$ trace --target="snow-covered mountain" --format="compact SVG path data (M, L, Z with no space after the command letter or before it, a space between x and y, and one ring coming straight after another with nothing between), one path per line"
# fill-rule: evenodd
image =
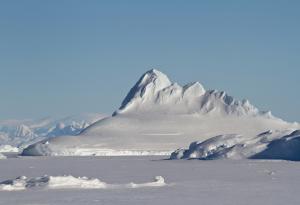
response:
M10 120L0 121L0 145L11 145L19 147L23 147L41 140L46 138L62 136L67 135L76 135L93 123L105 117L104 115L98 114L90 114L86 113L86 114L75 115L57 119L51 118L45 118L37 120Z
M177 148L187 146L190 142L198 140L205 140L213 136L224 134L237 134L242 135L246 138L256 135L267 130L276 130L299 129L299 123L289 123L273 116L268 112L264 112L260 111L247 100L239 101L228 95L224 92L213 90L205 90L203 86L198 82L182 86L171 82L167 76L158 70L150 70L143 75L133 87L123 101L120 108L110 117L99 121L90 126L79 135L74 137L60 137L38 143L27 148L23 153L29 155L132 155L165 154L170 153Z

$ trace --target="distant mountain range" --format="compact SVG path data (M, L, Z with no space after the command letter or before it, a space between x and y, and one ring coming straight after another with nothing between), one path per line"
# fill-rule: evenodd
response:
M80 133L84 129L95 122L105 117L105 115L99 114L81 114L57 119L51 118L50 117L37 120L10 120L0 121L0 145L10 145L18 147L25 147L30 144L39 141L43 139L67 135L76 135Z

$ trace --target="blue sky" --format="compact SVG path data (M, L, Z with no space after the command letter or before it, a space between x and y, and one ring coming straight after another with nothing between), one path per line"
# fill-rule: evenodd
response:
M300 83L300 36L300 1L239 1L178 1L174 0L166 1L98 1L54 0L50 1L30 0L2 0L0 4L0 119L17 118L37 118L45 116L57 116L89 112L111 113L118 107L130 88L146 70L157 68L166 73L173 80L181 84L193 81L199 81L208 89L224 90L239 99L247 98L261 110L272 110L273 114L290 121L300 121L300 97L299 93Z

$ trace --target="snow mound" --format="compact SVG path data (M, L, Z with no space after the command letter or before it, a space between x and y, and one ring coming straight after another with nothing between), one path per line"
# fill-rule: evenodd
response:
M168 185L165 183L165 179L161 176L157 176L155 177L153 182L143 183L139 183L141 184L134 183L132 182L126 185L125 186L125 187L130 188L135 188L152 187L160 187Z
M0 159L6 159L7 157L1 153L0 154Z
M246 158L253 159L278 159L300 161L300 130L297 130L290 133L290 131L268 131L260 134L254 137L250 138L235 134L225 135L220 135L209 139L202 142L195 142L191 143L188 149L179 149L175 151L171 154L170 159L201 159L205 160L218 159L242 159Z
M161 176L156 176L153 182L150 182L138 184L133 182L126 184L109 184L102 181L96 178L79 177L75 177L70 175L66 176L45 176L32 178L28 178L25 176L21 176L13 180L7 180L0 183L0 191L18 191L30 189L34 188L53 189L103 189L126 188L133 188L154 187L161 187L166 185L164 178Z
M19 151L20 150L16 147L14 147L10 145L0 145L0 153L18 153Z

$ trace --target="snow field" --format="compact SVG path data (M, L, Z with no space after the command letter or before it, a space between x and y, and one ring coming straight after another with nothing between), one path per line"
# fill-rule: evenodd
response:
M17 176L24 175L28 177L20 181L27 181L33 179L33 184L40 184L36 182L37 176L44 176L63 177L66 182L59 178L54 183L64 187L67 183L70 188L49 188L48 183L43 183L39 186L24 189L20 191L0 191L0 205L24 205L35 204L48 205L52 204L59 205L93 205L97 204L110 205L163 205L170 204L174 205L191 204L215 204L230 205L234 204L249 205L280 205L284 204L293 205L298 205L300 200L299 191L300 166L298 162L274 160L163 160L167 157L156 156L152 157L138 156L140 157L29 157L9 158L5 160L0 160L0 182L9 179L15 180ZM73 188L74 186L78 187L81 182L74 180L75 185L70 186L70 180L64 175L74 177L87 176L91 179L98 179L107 186L116 185L108 188ZM129 182L136 184L144 184L154 176L163 176L166 181L167 185L160 187L150 186L134 188Z

